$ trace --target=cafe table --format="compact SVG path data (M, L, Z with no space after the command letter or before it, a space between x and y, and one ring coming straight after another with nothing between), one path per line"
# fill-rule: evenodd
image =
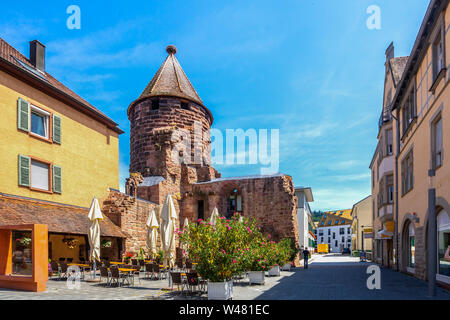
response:
M77 267L81 268L82 278L83 280L85 276L85 270L86 268L90 268L90 265L86 264L70 263L68 263L67 266L77 266Z

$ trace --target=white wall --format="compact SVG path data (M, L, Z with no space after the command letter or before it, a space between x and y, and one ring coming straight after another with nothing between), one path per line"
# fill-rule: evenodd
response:
M329 252L340 253L343 248L350 248L352 251L352 245L351 238L352 240L351 228L351 224L343 225L325 227L321 227L317 228L317 243L320 244L324 243L325 244L329 244ZM344 229L344 234L341 236L340 232L341 227ZM335 238L333 240L333 233L335 234ZM323 230L323 236L320 235ZM342 237L344 237L344 242L342 241ZM330 230L330 236L328 234Z

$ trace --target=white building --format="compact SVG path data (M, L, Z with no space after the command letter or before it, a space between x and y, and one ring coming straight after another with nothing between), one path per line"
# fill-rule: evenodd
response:
M351 214L352 210L339 210L337 211L325 212L320 221L317 228L317 244L328 244L329 248L329 252L336 253L341 253L343 248L348 248L352 251L352 232L351 223L352 225Z
M314 252L315 250L316 239L315 232L315 228L309 204L309 202L313 202L314 200L311 188L298 187L295 189L295 193L298 199L298 206L297 215L299 235L299 247L308 247L309 252Z

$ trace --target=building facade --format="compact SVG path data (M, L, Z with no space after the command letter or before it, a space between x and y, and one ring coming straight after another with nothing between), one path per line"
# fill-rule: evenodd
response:
M51 76L45 69L45 46L38 41L30 41L30 58L26 57L2 39L0 39L0 104L2 112L0 119L0 161L2 165L0 171L0 225L8 225L42 223L49 225L49 257L55 259L64 258L73 260L86 259L88 250L87 235L89 224L87 216L93 197L97 197L101 201L108 197L109 188L119 188L119 135L123 132L114 121ZM120 240L126 236L116 225L107 218L101 223L103 237L112 240L114 254L118 257ZM73 247L67 243L77 243Z
M313 220L311 211L309 203L314 201L312 190L311 188L298 187L294 190L298 200L297 216L299 235L299 247L307 247L310 252L315 252L316 244L316 228Z
M373 228L372 197L368 196L357 203L353 206L351 215L352 217L352 250L363 251L372 251L372 245L374 233L373 232Z
M445 138L450 137L449 112L450 92L448 86L449 80L450 44L450 13L448 0L431 0L413 48L399 80L396 84L392 96L392 100L385 103L391 111L393 136L393 213L391 219L393 227L391 231L384 229L380 231L380 237L387 236L392 242L387 262L382 254L382 263L422 279L427 279L428 217L428 188L436 188L437 231L438 247L435 256L437 263L437 281L444 285L450 284L450 262L449 255L450 221L449 217L450 207L450 162L444 151L450 148L450 140ZM376 216L374 228L380 228L381 218ZM375 187L372 196L381 193ZM387 240L380 240L382 246ZM375 241L375 248L381 246ZM375 170L374 160L371 167ZM430 173L435 176L430 178Z
M340 210L336 211L325 212L319 222L317 229L317 244L328 244L330 254L331 253L341 253L344 248L348 248L352 251L352 227L351 229L352 219L351 214L352 210Z

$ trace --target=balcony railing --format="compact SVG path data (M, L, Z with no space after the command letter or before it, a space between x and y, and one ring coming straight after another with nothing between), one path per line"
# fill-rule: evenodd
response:
M390 110L390 108L384 110L383 111L380 117L379 122L379 130L381 130L381 127L386 123L390 122L392 120L392 116Z

